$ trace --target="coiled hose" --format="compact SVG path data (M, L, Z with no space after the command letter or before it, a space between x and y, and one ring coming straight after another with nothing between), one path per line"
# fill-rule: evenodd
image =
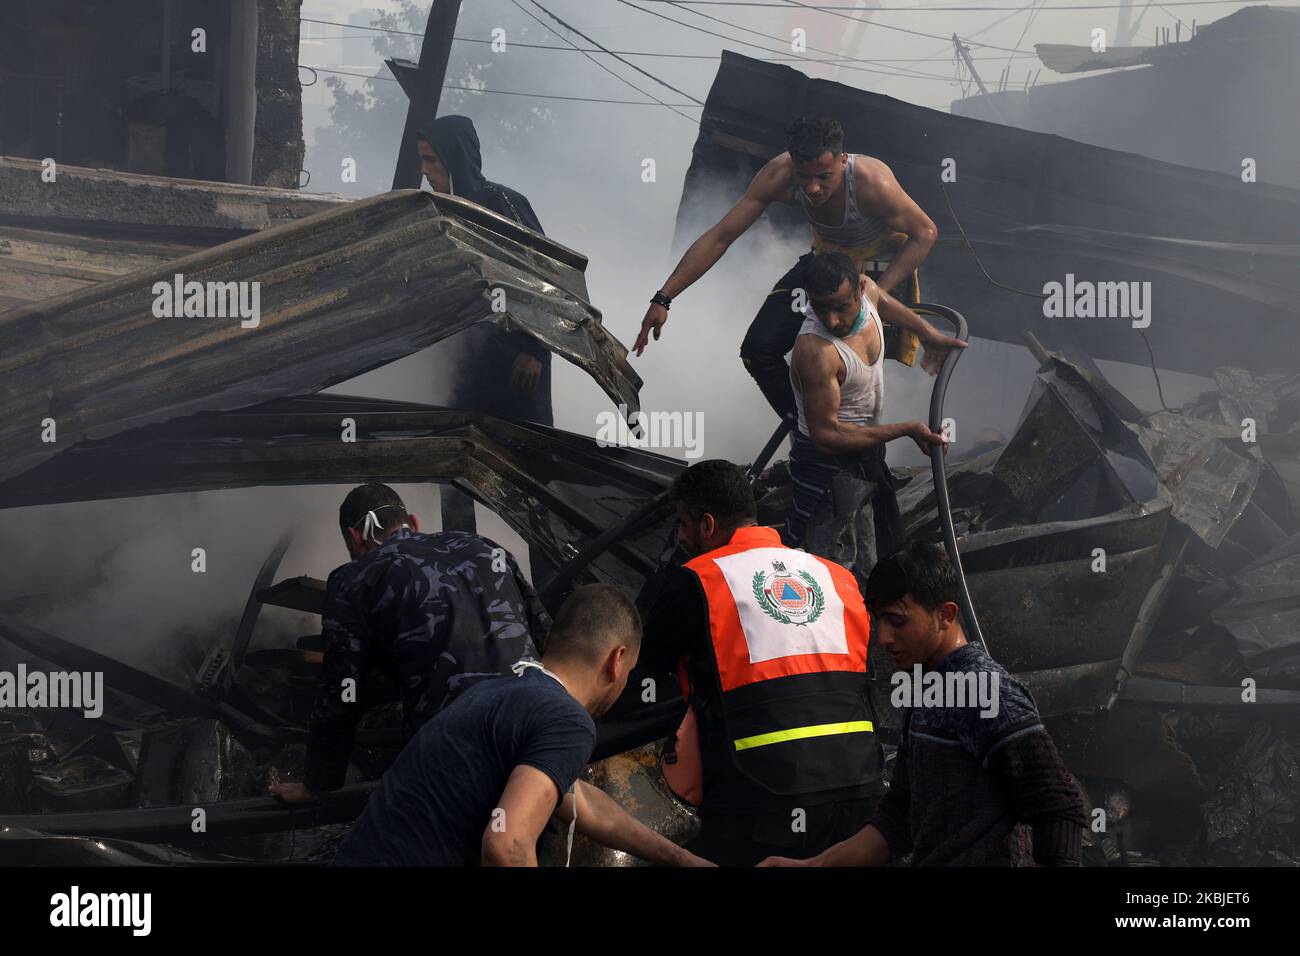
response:
M938 513L943 531L945 548L958 579L960 603L967 638L987 647L975 613L957 547L946 478L944 446L934 445L929 450ZM943 432L943 406L949 380L963 350L954 348L948 353L938 374L932 390L928 425L933 432ZM909 306L915 312L945 320L954 326L955 337L964 342L968 340L968 324L960 312L946 306L922 303Z

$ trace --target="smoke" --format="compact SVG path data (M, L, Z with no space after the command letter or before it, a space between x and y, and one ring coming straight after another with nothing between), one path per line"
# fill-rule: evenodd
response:
M349 558L337 529L337 508L351 486L268 487L43 506L0 511L0 549L24 558L6 562L1 599L6 613L16 613L25 623L179 683L187 684L211 646L229 646L260 568L283 532L293 537L274 580L301 575L323 578ZM258 619L251 646L288 646L299 636L319 633L319 617L265 606ZM432 485L394 486L425 527L438 527L437 491ZM195 549L202 549L203 571L196 570Z
M211 643L230 640L261 563L282 531L297 535L276 576L324 575L347 558L336 529L336 509L347 487L261 488L0 511L0 546L7 556L0 595L33 624L161 675L185 675ZM670 255L682 186L698 132L696 124L662 107L536 100L502 120L511 97L467 94L458 109L474 118L482 140L485 173L527 195L551 237L589 256L587 287L611 334L630 346L649 302L676 262ZM737 243L708 275L676 300L662 338L631 362L645 381L641 402L646 410L701 413L705 456L751 461L776 425L775 418L738 359L740 340L771 286L807 246L754 232ZM987 427L1011 434L1035 369L1025 349L977 341L963 358L949 392L949 407L961 412L958 445ZM366 140L318 148L311 128L325 117L321 88L309 92L307 167L314 172L311 188L364 194L388 188L402 113L395 110ZM761 52L618 7L592 25L587 3L555 0L555 11L616 44L687 55L716 54L723 46L762 57ZM431 403L445 402L455 348L448 343L336 386L334 392ZM501 56L532 57L513 87L562 95L645 100L575 54L517 49ZM613 403L584 373L558 359L553 365L556 426L590 436ZM840 70L832 78L942 109L960 92L956 83ZM752 14L726 13L779 37L806 26L809 47L840 48L843 20L799 10L767 15L756 9ZM888 363L884 417L892 421L926 417L931 380L919 370ZM951 56L951 45L868 28L847 56ZM716 59L647 60L653 71L702 100L716 68ZM316 618L266 607L254 638L256 646L283 644L318 627ZM1146 368L1102 363L1116 385L1145 407L1155 407L1154 381ZM438 494L433 484L399 488L426 528L438 528ZM1026 35L1023 44L1088 35L1084 16L1064 17ZM343 21L364 6L351 0L307 0L302 15ZM479 528L528 563L521 541L498 518L478 508ZM1203 387L1203 380L1162 372L1166 401L1176 405ZM488 55L484 46L456 44L449 77L462 77ZM969 35L988 15L950 14L936 33ZM1021 24L1013 21L981 37L988 43L1016 44ZM923 462L909 442L898 442L889 451L894 464ZM353 187L339 181L344 157L355 156L363 180ZM831 76L837 67L801 62L796 67L813 76ZM207 571L190 570L195 547L206 549ZM679 97L641 77L654 95L677 102ZM945 66L919 60L912 68L946 74ZM687 228L696 235L713 222L698 216Z

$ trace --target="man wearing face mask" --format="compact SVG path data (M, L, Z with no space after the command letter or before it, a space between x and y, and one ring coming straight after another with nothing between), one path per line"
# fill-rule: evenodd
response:
M872 485L871 501L874 535L864 562L869 569L877 554L889 554L904 542L892 476L885 462L885 443L909 436L928 458L930 445L945 445L945 439L919 420L880 425L884 396L884 321L916 333L924 341L934 342L937 333L922 317L879 289L846 255L828 251L813 258L804 280L809 302L795 340L789 374L797 412L797 426L791 437L790 468L794 492L786 523L785 540L793 546L804 546L807 524L837 475L848 469ZM935 374L949 348L966 346L952 338L951 345L930 345L922 364Z
M708 272L737 240L753 226L774 203L796 205L809 222L813 247L773 287L751 324L740 347L740 358L773 409L783 420L795 413L786 360L799 326L798 306L808 267L817 252L838 251L849 256L863 273L871 275L880 288L911 304L920 301L918 270L938 238L934 223L899 184L888 165L870 156L844 152L845 133L839 121L829 117L803 116L787 128L787 149L764 165L732 208L690 246L664 285L653 296L633 349L639 357L652 338L658 340L673 300ZM902 326L886 354L912 366L919 345L929 350L953 347L951 339L932 330L918 337L913 326Z
M483 411L496 416L529 421L549 426L553 424L551 389L551 352L539 341L523 331L507 331L490 322L479 322L454 338L462 348L449 404L453 407ZM483 173L479 142L473 122L466 116L450 115L438 118L418 131L418 146L422 172L434 191L451 194L478 204L537 233L545 234L539 220L525 196L507 186L487 180Z
M641 664L632 686L653 687L679 679L689 708L684 723L681 709L667 712L630 745L663 737L681 722L663 765L666 781L680 797L698 806L703 829L690 850L720 865L751 865L769 855L798 858L814 855L864 826L880 791L882 757L867 696L870 620L853 575L839 564L783 545L775 529L756 525L756 503L744 469L730 462L715 460L698 463L679 475L672 489L678 516L678 544L691 559L668 574L648 616Z
M311 800L316 792L337 789L344 781L357 723L367 706L366 677L372 666L379 665L401 690L404 733L407 738L467 687L480 680L509 674L516 662L536 660L551 621L511 554L484 537L462 532L420 533L418 521L390 486L370 482L352 490L339 508L340 527L351 561L329 574L322 620L325 651L319 688L310 720L305 783L274 784L269 791L287 801Z

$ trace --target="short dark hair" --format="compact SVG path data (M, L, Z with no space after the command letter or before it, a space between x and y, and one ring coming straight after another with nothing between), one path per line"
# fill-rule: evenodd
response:
M384 530L389 530L406 522L408 511L400 496L389 486L376 482L369 482L356 487L346 496L339 510L340 531L346 535L347 529L360 525L369 511L374 511Z
M866 586L865 601L869 608L874 609L886 606L908 596L917 604L931 611L948 602L961 604L957 576L944 548L936 544L914 541L878 562L870 573Z
M796 162L810 162L815 161L828 151L834 156L838 156L844 150L844 137L843 128L837 119L813 116L803 116L791 123L786 132L788 150Z
M832 295L837 292L846 279L854 287L858 286L859 270L856 264L842 252L830 251L816 255L808 268L803 285L805 290L809 296L823 296Z
M576 588L564 602L557 613L545 643L545 655L565 660L574 660L594 666L600 664L611 649L620 645L635 649L640 647L642 630L640 617L633 601L621 588L607 584L589 584Z
M699 521L706 513L712 514L723 528L738 526L743 520L756 518L757 507L752 488L745 470L730 461L714 459L700 462L681 472L674 481L670 493L674 501L681 502L690 518Z

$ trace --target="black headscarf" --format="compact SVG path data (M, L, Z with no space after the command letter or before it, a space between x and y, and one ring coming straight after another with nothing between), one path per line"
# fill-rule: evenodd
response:
M468 117L448 114L417 130L419 137L430 144L436 152L450 175L452 193L485 207L538 233L544 233L541 225L529 202L522 194L501 184L487 180L483 173L479 141L474 125Z

